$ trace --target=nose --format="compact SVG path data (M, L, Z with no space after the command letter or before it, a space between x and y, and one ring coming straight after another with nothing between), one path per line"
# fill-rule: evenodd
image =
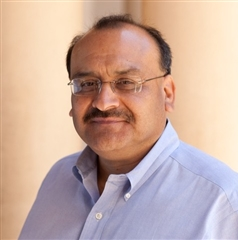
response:
M98 109L102 111L105 111L110 109L117 108L119 105L119 99L117 95L112 91L111 86L109 82L103 82L101 88L101 89L98 94L94 97L92 104L93 107Z

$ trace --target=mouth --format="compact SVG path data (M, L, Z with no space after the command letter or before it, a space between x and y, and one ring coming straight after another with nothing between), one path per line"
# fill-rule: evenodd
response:
M125 122L127 121L121 118L113 117L93 117L95 118L91 118L90 123L103 124L115 124L123 122Z

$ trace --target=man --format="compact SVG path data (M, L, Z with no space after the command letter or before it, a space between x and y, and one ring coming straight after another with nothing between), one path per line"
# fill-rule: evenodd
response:
M67 55L67 65L72 93L72 108L70 112L76 131L88 146L83 151L64 158L55 164L45 179L39 191L38 195L21 233L20 239L177 239L238 239L238 175L224 164L194 148L180 141L165 113L174 111L175 87L171 73L171 53L168 45L156 29L135 23L128 15L116 15L100 19L88 32L73 39Z

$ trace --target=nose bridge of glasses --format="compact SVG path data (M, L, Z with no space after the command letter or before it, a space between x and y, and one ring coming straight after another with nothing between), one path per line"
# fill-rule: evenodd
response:
M142 83L137 83L135 87L135 88L134 92L137 93L141 92L142 88Z
M105 83L106 84L110 85L110 87L113 93L115 93L115 81L101 81L101 79L98 83L98 92L100 93L102 91L103 85L103 83L105 87Z

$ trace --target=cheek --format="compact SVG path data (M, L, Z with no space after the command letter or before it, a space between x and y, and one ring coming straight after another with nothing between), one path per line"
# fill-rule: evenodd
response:
M163 91L152 91L154 92L150 92L150 93L147 97L143 99L144 101L142 104L143 108L141 108L141 113L142 111L145 120L147 124L158 123L166 117L165 103Z
M125 107L130 110L133 114L135 119L135 124L136 128L141 130L142 129L146 128L146 126L151 120L151 116L155 117L154 116L154 113L156 108L155 106L155 102L150 96L150 95L143 92L139 92L141 93L136 93L136 94L130 97L129 101L125 101L124 103L126 103Z
M72 105L72 108L70 112L72 115L73 119L75 123L75 124L84 122L83 121L83 118L89 107L90 105L91 107L91 101L86 98L78 97L73 96L71 101Z

